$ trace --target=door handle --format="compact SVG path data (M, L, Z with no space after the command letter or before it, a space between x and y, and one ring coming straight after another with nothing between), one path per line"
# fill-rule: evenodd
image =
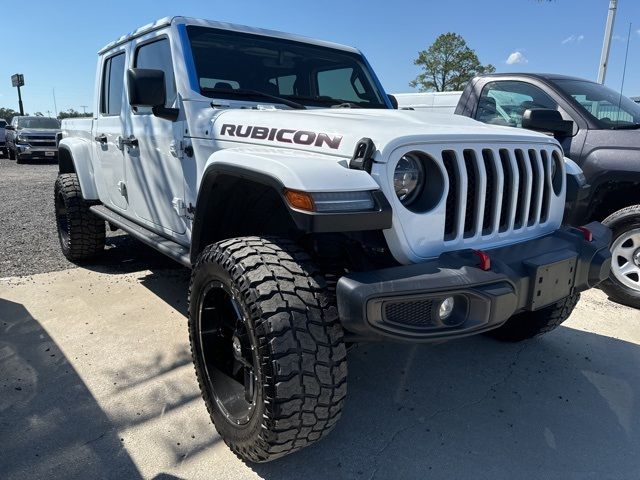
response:
M102 144L106 144L108 141L108 139L106 135L105 134L101 134L95 137L95 141L96 141Z

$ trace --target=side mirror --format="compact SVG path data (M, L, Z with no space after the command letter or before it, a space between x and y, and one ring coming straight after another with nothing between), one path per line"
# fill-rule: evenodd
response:
M539 108L541 109L529 109L524 112L522 122L522 128L563 136L569 136L573 134L573 122L563 119L560 113L556 110Z
M399 105L397 99L394 95L389 94L388 97L394 109L398 109L399 107Z
M166 99L165 73L161 70L143 69L133 68L128 70L127 75L127 88L130 107L151 107L154 115L158 117L173 121L177 120L179 112L178 109L170 108L165 107Z
M7 130L11 130L14 131L15 129L16 128L12 125L7 124L4 128Z

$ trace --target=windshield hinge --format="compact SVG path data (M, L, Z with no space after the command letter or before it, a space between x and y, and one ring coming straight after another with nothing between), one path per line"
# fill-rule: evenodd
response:
M353 156L349 163L349 168L352 169L363 170L371 174L371 170L373 162L373 155L375 154L376 148L374 142L369 138L362 138L356 145Z

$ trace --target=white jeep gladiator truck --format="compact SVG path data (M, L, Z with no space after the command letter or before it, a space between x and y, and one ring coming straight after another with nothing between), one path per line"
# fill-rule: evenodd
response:
M582 292L608 277L610 231L596 222L578 230L561 226L568 168L559 144L548 136L515 129L487 126L467 118L395 110L364 56L353 48L272 31L181 17L157 21L115 41L99 51L94 119L64 121L60 150L60 171L55 186L55 214L63 253L80 264L103 251L106 225L117 227L192 269L188 326L197 379L214 425L225 442L243 459L254 462L270 461L325 437L339 419L347 391L346 347L358 342L387 340L411 342L441 341L487 332L502 340L519 341L555 328L569 316Z

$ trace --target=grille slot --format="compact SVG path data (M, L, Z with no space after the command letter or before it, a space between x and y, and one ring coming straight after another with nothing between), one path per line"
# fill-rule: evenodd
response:
M433 300L413 300L415 301L389 302L384 304L384 321L407 326L418 327L437 327L438 325L434 323L432 314Z
M449 181L449 189L446 201L445 232L444 230L445 239L455 238L456 234L455 233L458 204L458 194L459 176L456 155L453 151L448 150L442 152L443 161Z
M550 169L553 161L552 156L560 156L557 151L547 151L544 147L535 149L525 149L517 148L446 150L441 151L441 157L447 174L449 186L446 201L444 240L449 241L493 235L535 226L547 222L550 216L552 186Z

